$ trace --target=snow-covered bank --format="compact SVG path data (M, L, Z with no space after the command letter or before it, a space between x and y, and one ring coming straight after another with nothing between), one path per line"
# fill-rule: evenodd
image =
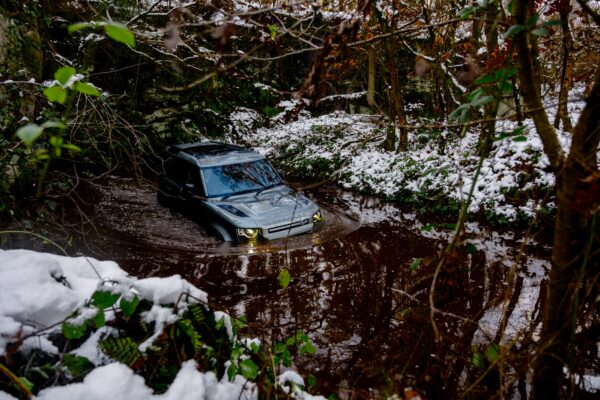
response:
M412 129L409 134L409 151L400 153L382 149L389 123L379 116L335 112L316 117L303 110L295 121L286 123L282 117L298 104L288 101L280 103L283 113L271 119L271 126L254 131L243 128L257 116L246 112L243 119L238 111L232 114L233 132L244 132L244 141L296 173L301 178L319 180L334 176L337 181L346 188L420 205L437 201L446 203L456 211L459 203L465 201L472 185L478 160L479 129L469 129L462 137L457 129L443 128L438 129L426 128ZM474 190L469 209L472 214L480 213L496 221L507 222L534 217L536 213L552 210L555 206L553 199L554 176L549 170L549 164L540 139L531 120L526 120L521 128L516 121L502 120L496 123L496 136L490 156L484 160ZM572 118L575 123L583 107L581 99L583 87L579 87L570 94L573 100L568 106ZM558 135L564 150L568 152L570 133L558 130ZM548 97L547 103L550 116L557 111L552 98ZM424 121L412 120L415 126Z
M253 399L258 397L258 387L248 376L258 374L258 367L250 361L251 355L259 350L259 342L237 337L231 328L231 321L228 315L210 311L206 305L207 294L176 275L166 278L137 279L130 277L113 261L100 261L87 257L68 257L25 250L0 250L0 358L11 360L17 350L26 356L34 350L41 350L58 361L53 367L58 375L65 376L72 384L44 388L33 398L42 399L192 399ZM209 318L217 327L212 336L224 335L223 340L232 346L210 349L208 340L197 341L196 357L179 363L172 382L163 394L153 394L154 390L140 373L140 361L145 362L147 355L164 345L159 338L167 335L167 327L178 323L191 338L199 340L200 336L185 315L195 304L199 319ZM112 339L115 344L120 337L129 340L134 336L119 324L119 319L132 321L134 309L145 300L147 310L139 312L138 318L151 328L142 343L134 343L138 347L129 350L138 354L136 367L132 367L135 359L128 366L110 357L102 346ZM215 371L204 371L200 364L208 359L208 364L212 365L212 353L225 351L227 373L220 378ZM293 384L279 383L281 390L290 391L295 399L315 398ZM80 375L82 382L76 382L77 375L68 364L67 357L92 366ZM57 345L57 337L69 339L69 348ZM0 391L0 399L14 399L13 395ZM26 387L28 381L17 377ZM180 339L179 346L185 346L185 340ZM12 361L2 362L10 368Z

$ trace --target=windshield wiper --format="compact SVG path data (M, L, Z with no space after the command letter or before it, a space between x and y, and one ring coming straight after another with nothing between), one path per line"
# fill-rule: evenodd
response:
M258 178L247 171L245 170L240 170L241 173L247 177L253 182L257 184L263 188L260 190L263 190L267 188L267 186L258 179Z

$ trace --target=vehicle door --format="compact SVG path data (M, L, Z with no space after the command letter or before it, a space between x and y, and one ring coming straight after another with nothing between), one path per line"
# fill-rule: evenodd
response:
M203 222L207 222L204 216L206 213L206 205L205 207L206 195L200 177L200 172L198 167L194 165L188 164L184 170L183 179L183 187L182 196L184 200L184 210Z
M165 175L161 175L159 179L159 188L160 194L164 196L169 204L180 206L183 199L182 195L184 187L186 173L188 164L178 159L169 159L165 165Z

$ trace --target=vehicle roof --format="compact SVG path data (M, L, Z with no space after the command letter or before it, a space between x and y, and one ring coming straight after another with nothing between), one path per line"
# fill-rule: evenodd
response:
M172 155L179 158L195 164L201 167L208 167L212 166L233 164L245 162L250 162L266 158L265 157L251 150L235 145L212 141L205 141L203 142L189 143L173 145L167 147L167 151Z

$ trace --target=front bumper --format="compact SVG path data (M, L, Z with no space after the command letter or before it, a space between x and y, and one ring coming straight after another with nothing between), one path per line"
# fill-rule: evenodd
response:
M312 231L314 225L310 218L305 218L294 221L293 223L281 224L276 224L266 227L262 229L262 237L268 240L277 239L300 234Z

